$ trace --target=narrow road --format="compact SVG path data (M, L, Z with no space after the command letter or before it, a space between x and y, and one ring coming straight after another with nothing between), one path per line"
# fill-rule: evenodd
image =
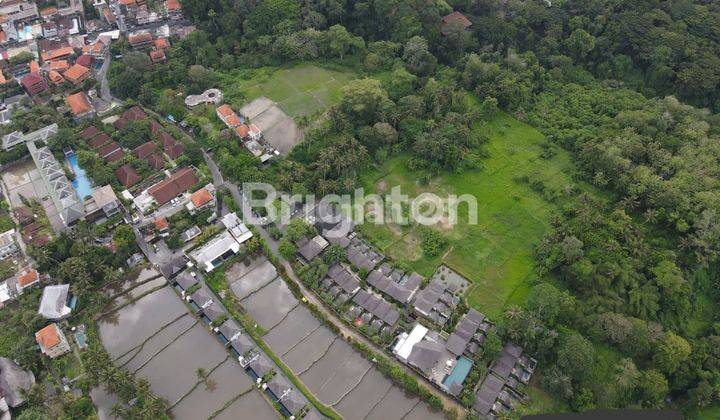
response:
M376 353L385 355L384 350L379 347L356 330L348 327L339 319L337 314L333 311L329 310L313 291L309 290L297 276L291 264L279 254L277 243L262 226L254 226L260 235L266 240L270 249L283 265L288 276L297 283L305 299L317 307L334 326L338 328L346 339L351 337L354 341L361 342L370 348ZM465 413L466 409L453 398L433 386L427 379L411 369L405 367L398 363L401 366L418 380L419 383L442 400L445 409L454 409L459 413ZM227 182L226 185L237 205L242 209L244 198L237 185L231 182ZM209 161L213 159L208 156Z

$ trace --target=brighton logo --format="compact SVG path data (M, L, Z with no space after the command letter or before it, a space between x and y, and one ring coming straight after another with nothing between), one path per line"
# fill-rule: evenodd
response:
M349 220L354 224L372 223L379 225L391 223L403 226L414 223L429 226L439 225L453 226L458 224L460 215L464 216L463 223L473 225L477 224L477 201L474 195L467 194L442 197L432 193L424 192L412 198L403 193L400 186L391 187L390 195L366 194L363 188L356 189L353 194L335 195L327 195L319 199L314 195L291 195L284 193L279 194L272 185L263 183L243 183L242 187L244 196L242 212L246 224L263 225L271 223L287 224L301 205L308 209L327 209L327 211L314 211L316 222L332 225Z

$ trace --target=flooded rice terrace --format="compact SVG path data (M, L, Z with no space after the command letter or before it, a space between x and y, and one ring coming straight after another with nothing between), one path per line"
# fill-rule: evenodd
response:
M168 401L173 417L179 419L199 419L211 417L227 419L245 417L250 413L253 419L278 419L277 412L254 386L250 378L214 335L192 315L178 296L155 270L144 270L135 282L125 284L117 290L112 290L117 310L98 323L103 344L115 363L148 380L154 393ZM198 375L198 369L203 369L207 376L202 381ZM99 399L108 398L102 390L96 390Z
M407 396L403 390L396 386L359 353L346 342L320 323L305 306L301 305L270 263L264 258L257 258L249 264L239 262L226 271L227 281L245 308L266 331L264 339L271 348L322 402L333 407L346 419L381 419L385 420L416 419L443 419L443 412L432 412L428 405L416 397Z

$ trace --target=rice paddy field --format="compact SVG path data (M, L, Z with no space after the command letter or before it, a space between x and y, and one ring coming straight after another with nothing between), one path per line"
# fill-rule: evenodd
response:
M448 242L447 248L433 259L423 256L418 226L379 225L365 224L360 228L384 253L400 264L425 276L430 276L442 262L469 279L473 283L467 295L469 303L496 320L508 304L523 304L535 277L534 268L533 247L548 229L552 216L573 196L565 191L591 188L572 179L576 169L568 154L560 148L547 142L540 132L504 113L499 113L486 124L473 127L476 132L483 131L490 137L484 147L489 155L482 160L482 168L461 173L445 173L421 183L423 173L410 170L407 164L409 156L400 155L365 173L361 180L366 192L389 193L392 187L398 185L412 198L423 192L432 192L444 197L450 194L471 194L478 199L478 224L472 225L467 224L467 211L460 207L458 224L454 226L440 223L435 227ZM545 190L531 189L530 184L533 180L542 182Z
M221 88L228 101L239 106L260 97L265 96L278 103L279 107L291 117L307 116L325 110L340 98L340 89L356 76L352 73L329 70L318 66L308 64L285 68L274 68L270 67L225 73L221 77Z

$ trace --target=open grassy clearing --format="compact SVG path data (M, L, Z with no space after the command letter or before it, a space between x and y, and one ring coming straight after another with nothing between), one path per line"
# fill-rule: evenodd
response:
M448 194L472 194L478 200L478 225L467 225L467 212L461 205L459 225L435 227L447 238L449 245L444 254L429 259L422 255L418 227L390 225L364 225L361 229L390 257L409 268L428 277L442 261L474 282L468 296L470 304L493 318L498 318L503 308L510 304L523 302L531 286L534 275L533 245L540 240L549 225L552 215L573 196L564 193L570 186L590 190L588 185L579 185L571 176L577 171L569 155L558 147L546 144L542 133L504 113L499 113L485 126L475 126L473 130L486 130L491 140L484 146L490 155L483 161L483 169L456 174L444 174L430 180L425 186L417 182L423 174L408 169L406 155L393 158L362 176L365 190L380 193L389 192L393 186L400 185L404 193L412 197L427 191L444 196ZM517 181L522 177L542 182L546 192L531 189L527 183ZM542 157L543 150L550 148L551 152Z
M330 70L309 64L305 64L288 68L276 68L268 67L252 70L243 70L222 74L220 86L229 102L239 105L262 96L267 97L276 102L282 110L292 117L307 116L326 109L338 100L340 96L340 89L356 76L352 73Z

